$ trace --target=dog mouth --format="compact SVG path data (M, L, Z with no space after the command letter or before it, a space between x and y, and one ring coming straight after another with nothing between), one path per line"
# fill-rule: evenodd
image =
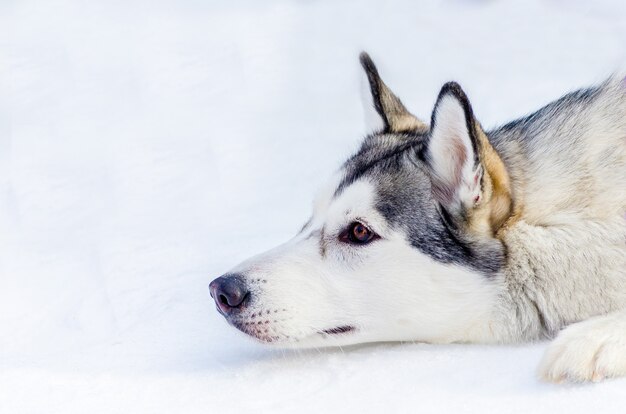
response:
M275 320L273 321L268 318L264 318L264 312L258 312L258 318L252 319L227 318L229 324L250 337L260 342L268 344L278 344L290 342L299 342L299 338L288 335L281 334L276 328L272 322L278 322ZM318 331L318 333L325 337L340 337L357 331L356 327L352 325L342 325Z
M329 335L337 335L346 334L354 331L357 329L353 326L347 325L342 325L344 326L333 327L335 328L328 329L321 331L321 333Z

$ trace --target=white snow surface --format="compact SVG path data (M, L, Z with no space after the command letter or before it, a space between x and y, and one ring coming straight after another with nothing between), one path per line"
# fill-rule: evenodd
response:
M465 88L482 123L488 128L532 111L569 90L597 82L626 63L626 4L622 1L355 1L141 1L5 0L0 3L0 413L276 413L367 412L623 413L626 409L626 379L591 385L554 386L537 381L534 371L547 343L515 346L376 344L345 348L286 351L257 344L230 328L216 311L207 291L208 282L242 260L291 237L309 216L313 193L357 146L366 130L360 99L359 51L369 50L385 80L413 112L428 120L437 91L446 80L457 80Z

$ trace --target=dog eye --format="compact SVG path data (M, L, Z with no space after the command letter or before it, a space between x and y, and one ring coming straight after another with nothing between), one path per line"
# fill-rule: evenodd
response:
M348 243L355 244L363 245L368 243L378 237L376 234L363 224L359 222L353 222L341 233L339 237L340 241Z

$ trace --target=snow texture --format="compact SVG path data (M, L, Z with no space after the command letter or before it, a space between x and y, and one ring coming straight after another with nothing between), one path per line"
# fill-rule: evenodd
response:
M360 99L359 51L370 51L387 83L413 112L427 120L439 88L445 81L456 80L465 88L482 123L488 128L526 113L570 90L601 80L626 62L626 4L622 1L376 1L155 1L5 0L0 3L0 413L154 413L283 412L552 413L625 412L626 379L594 385L556 386L538 382L534 371L547 344L509 346L378 344L330 350L283 351L258 345L227 326L208 297L207 283L243 259L291 237L308 217L313 193L356 147L366 129Z

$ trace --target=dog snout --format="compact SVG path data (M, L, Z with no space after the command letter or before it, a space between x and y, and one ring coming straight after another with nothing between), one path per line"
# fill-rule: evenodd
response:
M219 311L225 316L229 316L235 314L243 308L250 295L245 283L244 278L240 275L233 274L222 276L212 281L209 286L210 295L214 300Z

